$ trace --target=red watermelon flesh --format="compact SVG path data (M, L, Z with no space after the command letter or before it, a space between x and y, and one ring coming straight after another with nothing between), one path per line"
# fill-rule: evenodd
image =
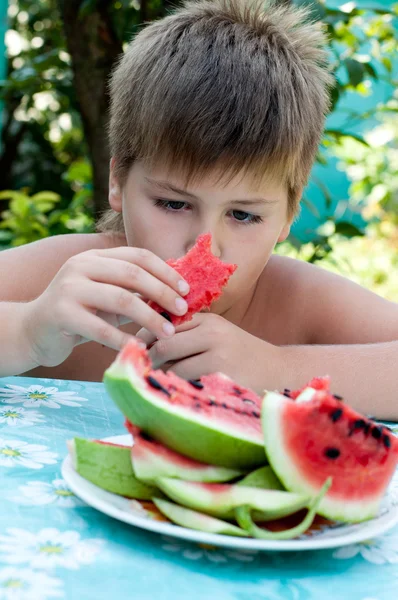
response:
M165 313L164 308L153 302L149 303L152 308L158 312L163 314L176 326L190 320L194 314L210 307L213 302L221 296L222 290L237 267L236 265L223 262L211 252L211 234L203 234L197 238L195 245L190 249L186 255L178 259L171 259L166 262L177 271L187 282L190 286L190 291L184 298L188 304L188 311L182 316Z
M147 351L139 347L132 342L124 347L119 356L120 363L126 362L134 365L146 382L147 389L153 393L157 393L162 400L167 400L168 404L183 407L203 416L210 421L221 422L232 427L243 428L247 435L262 442L261 415L261 399L255 392L238 384L221 372L203 376L200 380L190 381L184 380L171 371L151 370L151 363ZM129 425L131 432L134 436L134 425Z
M284 395L267 392L263 401L262 418L266 451L270 464L286 488L292 491L316 494L329 475L333 478L332 485L321 504L318 512L328 518L346 521L360 521L373 517L377 512L381 500L394 473L398 459L398 441L388 429L363 416L334 396L328 390L328 379L316 379L312 393L308 385L292 400Z

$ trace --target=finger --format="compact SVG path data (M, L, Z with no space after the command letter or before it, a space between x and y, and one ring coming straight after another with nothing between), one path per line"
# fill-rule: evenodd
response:
M167 320L155 311L138 296L124 289L108 284L104 284L91 281L85 281L80 285L76 295L77 301L90 309L94 309L102 311L111 315L122 315L128 318L135 323L144 327L150 331L158 338L167 338L175 333L174 326Z
M109 258L104 258L95 256L90 259L84 274L92 281L113 285L137 293L146 298L154 301L161 306L168 312L180 316L186 313L188 308L186 301L171 287L140 266L126 261Z
M177 333L193 329L201 324L203 320L202 317L203 315L200 313L195 315L189 321L179 325L175 328ZM140 339L149 347L156 342L157 338L149 331L143 328L137 332L136 336Z
M148 347L149 347L154 343L156 342L157 338L155 335L146 329L145 328L141 328L136 334L137 338L141 339L146 345Z
M81 336L81 339L77 338L78 341L76 345L90 341L94 341L119 352L124 345L134 338L134 337L118 329L92 313L81 308L74 310L65 328L62 332L65 335L70 336L72 335Z
M211 352L205 352L203 353L189 357L183 360L177 362L171 366L170 370L180 377L187 380L195 380L199 379L204 375L210 374L214 372L214 367L212 367Z
M148 250L140 248L126 247L120 247L103 250L88 251L97 256L111 259L112 258L131 263L139 266L151 274L155 277L171 287L177 292L182 295L186 295L189 291L189 284L184 280L180 274L163 260Z
M179 333L171 338L158 340L154 343L149 352L149 353L155 369L166 363L173 361L179 361L188 357L202 353L208 350L208 338L197 329Z

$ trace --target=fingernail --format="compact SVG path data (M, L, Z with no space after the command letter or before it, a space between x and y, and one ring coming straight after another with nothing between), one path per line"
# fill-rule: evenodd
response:
M186 281L182 280L181 279L178 283L178 287L181 294L186 295L189 291L189 285Z
M175 333L175 329L173 325L171 323L167 322L168 323L164 323L162 328L163 328L164 333L168 336L170 336L174 334Z
M187 310L188 306L186 302L186 301L181 298L176 298L175 303L177 309L179 313L185 313Z

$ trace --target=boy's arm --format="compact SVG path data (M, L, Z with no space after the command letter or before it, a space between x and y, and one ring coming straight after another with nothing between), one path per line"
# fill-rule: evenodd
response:
M273 387L277 389L295 389L301 387L315 376L329 375L331 378L332 392L340 395L351 405L364 414L369 414L381 419L398 420L398 396L397 392L398 374L398 341L372 344L344 345L329 345L321 346L317 345L289 346L277 348L274 360L276 380Z
M46 238L32 243L0 252L0 271L1 275L0 302L28 302L39 296L47 287L58 271L68 259L76 254L95 248L104 249L111 246L111 239L99 234L66 234Z
M398 419L398 397L397 393L398 373L398 305L386 300L364 288L342 277L306 263L295 261L295 292L294 305L298 305L300 316L305 333L306 344L280 347L279 374L283 387L298 387L316 375L330 374L334 392L341 395L352 405L363 412L374 414L380 418Z
M12 374L17 375L22 373L37 366L32 357L24 326L25 318L24 312L27 305L26 303L18 303L0 302L0 377Z

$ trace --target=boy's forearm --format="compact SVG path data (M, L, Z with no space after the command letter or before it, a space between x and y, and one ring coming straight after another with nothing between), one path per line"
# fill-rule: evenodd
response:
M332 392L340 395L354 408L365 414L369 414L381 419L398 420L398 341L358 345L317 345L289 346L279 347L277 351L278 356L273 387L277 389L296 389L301 387L313 377L327 375L331 377Z
M10 375L17 375L37 366L32 358L30 349L26 333L26 318L27 304L23 303L16 303L0 302L0 377Z

